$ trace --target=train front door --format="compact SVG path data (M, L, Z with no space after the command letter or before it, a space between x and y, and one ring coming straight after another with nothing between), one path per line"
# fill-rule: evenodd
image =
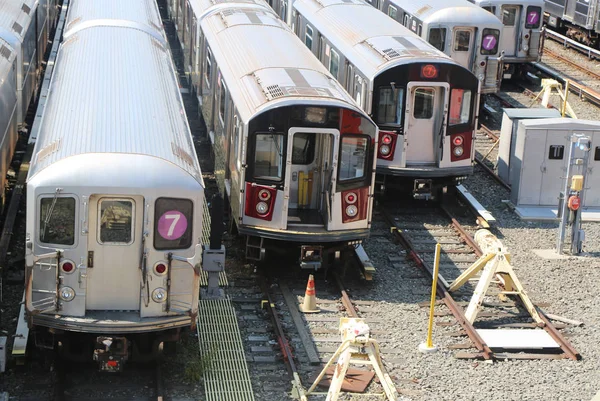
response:
M475 44L475 37L476 33L474 27L455 27L453 31L453 39L450 57L461 65L471 71L474 58Z
M312 226L327 226L330 221L330 215L332 208L333 193L336 171L335 155L337 154L337 144L339 140L339 131L334 129L306 128L291 128L289 131L287 155L287 162L286 181L289 185L287 227L295 225Z
M87 268L87 287L86 310L140 310L140 287L141 279L140 264L142 248L142 230L144 207L144 199L140 196L115 196L91 195L89 201L89 222Z
M518 50L517 47L519 43L518 39L521 16L521 6L517 5L503 5L501 9L501 20L504 25L500 43L500 50L504 50L504 56L515 56Z
M444 121L447 110L449 87L447 83L437 83L433 86L431 82L410 82L407 87L409 95L406 100L404 136L404 167L437 166L440 157L442 136L444 135Z

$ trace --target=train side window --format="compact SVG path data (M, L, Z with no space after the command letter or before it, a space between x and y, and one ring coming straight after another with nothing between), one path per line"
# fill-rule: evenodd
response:
M101 199L98 203L98 240L100 244L108 244L127 245L133 243L134 203L131 199Z
M207 50L206 63L205 76L205 80L208 88L210 88L211 84L212 63L211 58L212 60L212 55L210 50L208 47Z
M359 75L355 75L355 100L356 102L359 106L360 107L364 109L364 106L362 100L362 79Z
M596 146L598 147L595 147L594 157L594 161L600 161L600 146Z
M396 20L397 12L397 8L393 6L389 5L388 8L388 16L389 16L395 20Z
M472 90L458 89L452 89L451 91L449 113L449 126L468 123L470 119L470 114L472 94Z
M75 234L76 206L75 198L69 197L50 197L46 198L42 198L40 202L40 210L39 241L47 244L70 245L74 245Z
M153 246L156 250L187 249L192 245L193 217L193 202L188 199L160 197L155 201Z
M415 90L414 101L413 116L417 119L430 119L433 115L433 111L435 90L432 88L418 88Z
M272 133L260 133L255 135L254 175L254 178L259 179L273 181L281 181L283 177L283 152L284 138L282 134Z
M400 125L402 118L402 113L401 113L404 102L404 89L389 86L387 87L380 87L377 107L377 115L376 120L377 124L393 124Z
M470 44L471 32L467 30L457 30L455 33L454 47L454 51L469 51Z
M496 7L494 6L486 6L482 7L482 8L495 15L496 13Z
M527 9L525 28L528 29L535 29L539 28L541 21L541 7L533 6L528 6Z
M316 133L297 133L293 135L292 158L292 164L297 165L307 165L311 164L314 160L315 151Z
M219 118L222 126L224 126L225 117L226 95L226 87L224 82L222 78L222 76L220 76L219 80L220 84L219 99Z
M417 35L420 36L422 35L422 24L419 24L418 27Z
M333 76L333 77L337 79L338 78L339 68L339 56L337 52L331 48L330 55L329 70Z
M429 40L428 38L429 43L439 50L443 52L445 50L446 28L431 28L429 32Z
M410 15L406 14L404 16L404 25L405 27L409 27L409 16Z
M306 25L305 39L305 43L308 48L312 51L313 35L313 29L308 25Z
M500 31L496 29L487 29L487 28L483 30L481 48L480 50L482 55L495 55L498 51L499 39L500 35Z
M502 9L502 21L504 26L515 26L516 22L517 7L507 7Z
M357 179L364 177L367 167L367 159L369 143L370 139L367 135L360 135L346 134L341 136L341 147L339 165L339 181L342 182Z

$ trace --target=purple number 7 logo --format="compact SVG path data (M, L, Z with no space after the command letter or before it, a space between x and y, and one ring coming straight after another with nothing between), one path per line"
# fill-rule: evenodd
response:
M528 15L527 19L529 24L537 24L537 23L539 20L539 15L537 11L531 11L533 12L529 12Z

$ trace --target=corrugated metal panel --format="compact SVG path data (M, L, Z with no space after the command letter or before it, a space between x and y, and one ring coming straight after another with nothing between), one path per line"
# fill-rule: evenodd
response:
M180 94L169 51L161 46L147 33L134 29L106 27L96 27L78 32L61 46L49 91L49 95L35 149L30 177L53 163L71 156L90 153L130 153L154 156L171 162L188 172L201 182L200 171Z
M32 9L36 8L36 0L4 0L0 2L0 27L5 29L10 32L14 32L16 36L22 39L22 35L27 31L27 28L32 21L31 17L33 14ZM24 11L27 7L30 11L28 13Z
M247 121L260 110L266 107L274 107L292 97L300 98L320 102L332 102L336 105L358 110L354 102L310 51L266 4L259 7L252 5L238 7L232 12L221 12L217 6L201 20L201 25L222 74L227 82L237 82L228 88L241 116L242 120ZM258 17L263 24L256 24L251 21Z

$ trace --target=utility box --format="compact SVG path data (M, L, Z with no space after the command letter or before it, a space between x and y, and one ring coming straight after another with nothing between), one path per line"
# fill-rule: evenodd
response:
M560 192L564 189L570 144L569 139L572 133L583 134L591 138L591 145L584 185L585 190L582 204L584 208L600 208L600 121L594 121L563 118L548 118L546 119L532 119L519 121L514 141L514 151L506 162L510 167L509 183L511 184L511 202L517 207L551 207L554 211L558 206ZM584 150L577 149L574 157L582 157Z
M499 148L498 149L497 172L498 176L506 183L510 183L510 157L515 151L514 147L515 143L514 138L516 134L519 121L526 119L533 119L556 118L562 117L557 109L537 108L516 108L514 109L504 109L501 128Z

